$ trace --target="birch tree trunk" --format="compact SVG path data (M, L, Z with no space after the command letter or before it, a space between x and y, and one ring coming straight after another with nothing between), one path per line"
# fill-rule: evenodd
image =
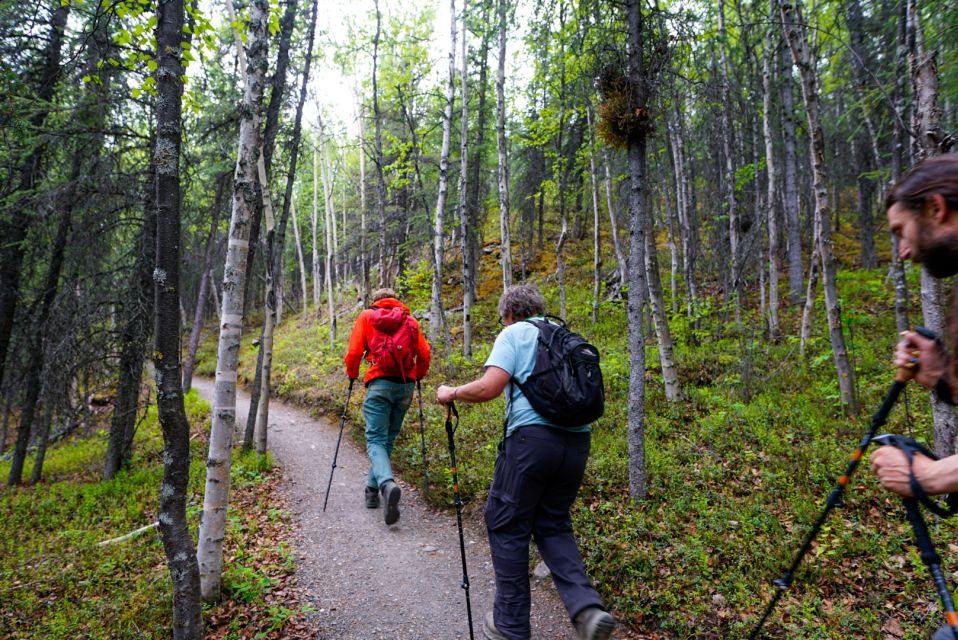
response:
M607 152L603 154L603 159L605 178L605 190L606 200L610 221L610 232L612 240L613 248L616 259L616 267L619 279L619 288L623 287L627 281L627 260L625 256L619 239L617 219L613 202L611 170Z
M659 347L659 354L665 390L666 399L671 402L677 402L681 400L681 391L673 354L674 345L665 309L664 297L661 282L651 211L647 211L642 222L646 225L645 232L645 245L644 260L649 301Z
M907 39L907 5L903 1L899 3L896 37L895 76L892 103L893 110L892 125L891 157L890 161L891 169L890 183L895 185L901 176L903 155L902 150L904 138L903 116L904 112L906 72L908 54ZM896 326L899 333L911 328L908 314L909 300L908 289L904 265L899 255L897 235L889 232L891 247L891 259L890 274L895 286L895 308Z
M629 486L631 498L637 502L647 495L647 479L645 463L644 421L645 415L645 362L643 314L643 295L647 288L645 262L645 231L647 214L645 203L646 133L641 131L630 136L627 149L629 180L630 237L628 316L629 368L628 431ZM638 94L638 87L644 80L642 45L642 20L640 0L625 0L627 39L628 75L630 83L634 83L633 91Z
M321 169L324 197L324 226L326 250L325 261L325 279L327 291L327 303L330 322L330 347L335 345L337 327L334 291L334 254L335 246L334 237L335 213L333 209L333 195L326 155L327 151L327 142L322 118L318 115L320 152L322 156ZM314 170L315 172L316 155L314 150Z
M471 236L468 207L468 130L468 98L467 15L467 0L463 0L462 19L461 86L460 145L460 171L458 183L458 221L461 228L460 234L463 271L463 331L462 338L464 358L472 359L472 333L471 312L474 302L474 264L472 258Z
M600 226L599 193L597 171L595 159L595 147L592 108L591 102L587 102L586 107L587 126L590 134L589 155L589 170L593 210L593 288L592 311L592 323L594 328L598 319L599 298L601 291L601 275L602 263Z
M907 0L907 34L910 74L913 90L914 109L911 130L914 134L912 148L915 162L947 152L951 146L952 138L943 131L941 125L941 110L938 102L939 86L937 66L937 52L925 50L917 0ZM921 305L924 325L939 336L946 336L946 319L943 301L944 290L942 281L930 275L925 267L921 268ZM932 404L936 453L942 458L955 453L955 439L958 434L958 419L952 406L940 400L932 393L930 399Z
M769 283L768 292L768 326L770 339L775 340L779 333L779 262L779 222L777 204L778 182L778 168L774 150L774 140L772 110L773 81L772 74L772 60L776 46L774 24L774 2L772 2L771 19L767 29L763 54L763 133L764 137L767 185L767 203L768 261Z
M365 112L357 89L356 96L358 106L359 136L358 143L360 182L359 188L360 194L360 232L359 245L361 269L363 307L368 308L371 301L371 291L369 258L367 248L367 183L365 137Z
M787 244L787 256L790 304L795 305L801 302L803 291L803 269L801 249L801 233L799 217L798 166L797 161L797 111L794 104L792 67L788 53L782 52L780 84L783 143L783 206ZM775 3L777 8L779 0L769 0Z
M828 200L824 136L819 114L817 80L808 47L807 38L799 4L784 0L780 5L784 31L789 43L795 65L799 70L810 136L810 153L813 171L813 185L815 200L815 233L822 261L822 274L829 334L838 380L841 400L849 415L857 415L858 407L855 391L854 373L851 367L845 345L840 316L840 302L838 298L836 266L832 248L832 230Z
M154 362L158 413L164 440L164 472L160 495L159 527L173 583L173 637L178 640L199 640L203 634L200 597L200 576L186 514L190 458L190 426L184 409L180 363L179 271L180 267L180 188L179 160L181 151L181 120L184 67L182 63L184 11L182 0L168 0L158 4L155 34L157 47L156 85L158 94L156 113L156 145L155 149L157 232L155 271L155 335ZM241 276L235 283L242 297L243 280Z
M191 388L196 352L199 344L208 295L209 277L212 269L216 235L219 221L220 209L223 201L229 174L224 172L217 180L217 190L211 217L210 229L207 239L202 272L199 281L196 304L184 366L183 381L183 390L186 394Z
M305 318L308 314L308 289L302 245L297 218L297 213L295 209L295 202L291 202L291 215L293 224L294 238L296 245L296 251L300 274L300 282L302 294L303 314Z
M311 212L312 258L313 302L317 321L321 316L321 293L322 281L320 277L320 265L318 241L318 187L317 148L313 147L312 170L312 208Z
M725 0L718 0L719 42L722 106L722 141L725 164L724 189L724 199L727 207L730 249L730 267L732 296L736 321L741 324L741 291L740 236L740 223L735 188L735 167L734 158L735 148L733 123L731 118L732 106L726 50L727 33L725 23Z
M434 343L439 339L440 329L446 326L442 299L444 232L445 208L448 190L448 175L450 146L454 101L456 67L455 66L457 34L457 18L455 8L455 0L450 0L450 46L448 58L448 75L445 104L443 114L443 131L439 165L439 179L437 199L434 217L433 242L434 267L432 277L431 304L429 334L430 341ZM442 352L447 352L449 346L446 332L442 331Z
M385 210L386 188L384 173L384 161L382 141L382 116L379 105L378 84L378 55L381 32L381 15L379 7L379 0L374 0L376 15L376 29L373 46L372 90L373 94L375 153L375 160L377 176L377 205L380 227L379 249L380 277L380 287L386 287L389 281L386 264L387 230Z
M242 333L244 292L243 283L246 271L249 245L249 226L254 194L260 138L259 128L268 53L268 4L263 0L253 0L250 5L250 15L247 31L248 64L245 69L245 85L241 113L239 141L235 174L232 214L227 250L213 408L203 512L200 528L198 552L203 599L214 602L220 595L223 558L223 543L229 494L232 438L236 420L236 388L240 338Z
M509 177L505 130L505 116L506 108L504 92L507 31L508 19L508 0L499 0L499 55L496 85L497 105L497 120L498 182L500 209L501 261L504 290L512 285L512 267L510 229L509 194Z

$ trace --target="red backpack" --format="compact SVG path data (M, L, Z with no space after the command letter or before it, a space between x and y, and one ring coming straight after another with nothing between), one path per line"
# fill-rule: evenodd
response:
M373 329L372 335L368 340L368 351L372 362L378 366L384 376L401 377L405 382L414 380L416 360L415 356L419 330L415 321L406 310L399 307L390 308L374 308L370 323Z

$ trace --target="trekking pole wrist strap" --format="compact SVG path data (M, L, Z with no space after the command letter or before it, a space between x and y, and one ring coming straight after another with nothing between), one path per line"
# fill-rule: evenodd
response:
M909 486L912 496L924 506L937 515L943 518L948 518L958 513L958 493L949 494L946 498L946 507L932 500L921 484L916 475L913 466L915 453L919 453L933 460L939 460L938 456L926 447L912 438L896 435L884 435L874 438L877 444L895 446L905 454L909 467Z

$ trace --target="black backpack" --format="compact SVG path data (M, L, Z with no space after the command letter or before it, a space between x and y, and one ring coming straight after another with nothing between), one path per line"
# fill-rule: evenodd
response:
M604 414L604 389L598 349L589 343L580 335L569 330L561 319L556 318L561 325L544 320L530 319L525 320L538 328L537 354L533 370L524 383L512 378L536 412L557 425L565 427L573 427L592 423Z

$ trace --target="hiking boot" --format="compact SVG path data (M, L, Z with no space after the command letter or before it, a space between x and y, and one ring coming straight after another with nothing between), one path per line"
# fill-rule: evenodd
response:
M373 509L380 507L379 491L374 487L366 486L364 491L366 508Z
M391 525L398 521L400 514L398 505L401 495L401 488L392 480L387 480L382 484L381 491L385 503L384 520L386 525Z
M483 634L486 640L509 640L506 636L501 633L495 625L493 611L488 611L485 616L483 628Z
M585 609L577 614L573 622L576 630L578 640L607 640L611 635L616 623L615 619L607 612L600 608L593 606Z

